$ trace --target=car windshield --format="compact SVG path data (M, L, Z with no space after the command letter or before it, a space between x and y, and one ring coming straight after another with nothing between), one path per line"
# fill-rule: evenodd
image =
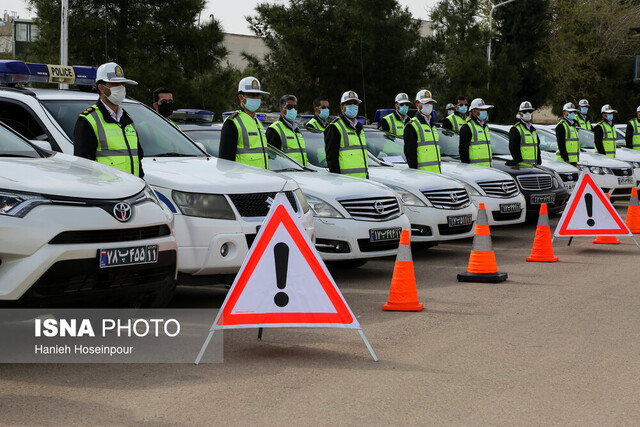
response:
M219 150L221 130L219 129L204 129L187 130L183 130L191 139L204 145L206 151L217 158L219 155ZM276 172L291 171L304 171L305 169L299 164L282 153L270 147L269 150L269 170Z
M492 153L494 155L510 155L509 144L508 136L498 132L491 130L490 133L490 138Z
M327 168L326 156L324 140L324 134L321 132L304 131L303 136L305 140L306 150L309 163L318 167Z
M175 157L182 157L205 156L195 145L172 125L152 110L141 104L133 103L127 103L123 106L132 119L145 157L156 157L160 156ZM47 100L41 102L57 121L73 142L74 127L80 113L81 113L95 103L95 101L83 100Z
M581 148L595 148L594 135L595 134L591 131L586 130L582 129L578 129L578 136L580 143Z
M370 130L365 132L366 138L367 150L374 156L379 159L390 161L395 163L399 163L399 160L406 161L404 154L404 146L402 138L397 138L380 131ZM386 159L390 157L392 159Z
M0 125L0 157L21 157L38 158L42 156L28 143L22 138L3 125Z
M557 143L555 133L551 131L544 129L537 129L537 133L540 141L540 147L542 151L553 152L554 154L557 150Z

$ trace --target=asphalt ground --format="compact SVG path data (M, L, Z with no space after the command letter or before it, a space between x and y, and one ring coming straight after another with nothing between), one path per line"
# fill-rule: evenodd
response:
M0 365L0 425L108 424L113 425L293 425L427 425L635 425L640 419L640 295L637 277L639 250L630 238L621 238L621 245L593 245L590 238L556 240L554 250L560 261L556 263L527 263L535 231L534 224L490 228L499 270L509 273L508 281L498 284L458 283L455 275L466 270L472 239L442 244L435 248L413 251L419 297L426 307L422 312L382 312L382 304L387 300L394 259L375 260L355 270L333 270L333 275L381 361L373 362L357 331L337 329L268 329L258 342L255 329L224 331L225 363L195 365ZM218 288L182 288L173 301L173 306L220 306L226 292ZM627 209L621 204L616 206L623 216ZM552 217L552 229L559 217Z

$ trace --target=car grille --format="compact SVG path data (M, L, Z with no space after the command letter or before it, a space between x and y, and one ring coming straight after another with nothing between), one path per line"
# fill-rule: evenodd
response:
M396 217L400 215L400 207L398 201L395 197L383 197L379 198L370 198L344 199L338 200L340 203L355 220L376 220L381 221Z
M229 197L239 213L241 217L262 217L266 216L270 208L270 204L266 201L270 198L274 199L276 195L275 191L266 193L234 194L229 195ZM298 210L295 197L291 191L286 191L285 194L292 206L294 211L297 212Z
M50 244L77 244L106 243L132 241L142 240L166 236L168 236L172 233L167 225L155 226L127 229L103 230L94 230L66 231L59 234L49 241Z
M422 190L424 195L435 208L444 209L460 209L466 207L470 204L470 199L468 193L463 189L447 189L443 190L430 190L432 191Z
M632 169L628 168L611 168L612 171L615 176L631 176L632 174Z
M552 177L549 175L522 175L516 177L522 189L525 190L532 191L547 190L552 188Z
M577 181L579 177L579 173L578 172L572 173L565 173L559 172L559 174L561 177L563 181Z
M512 180L500 180L502 181L497 181L477 182L482 189L488 196L503 197L509 197L514 195L518 193L517 184Z

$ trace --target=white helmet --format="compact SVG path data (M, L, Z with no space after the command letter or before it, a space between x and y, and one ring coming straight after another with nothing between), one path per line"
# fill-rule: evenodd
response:
M535 111L535 109L531 103L527 101L525 101L520 104L519 111Z
M96 82L102 81L106 82L115 83L122 83L134 85L138 84L136 81L125 78L124 73L122 67L114 62L109 62L99 66L96 72Z
M415 100L416 102L425 103L432 102L436 103L437 101L436 100L432 98L432 93L428 90L424 89L419 91L416 95L416 99Z
M563 111L574 112L578 112L578 111L573 103L565 103L563 107Z
M590 105L587 99L581 99L578 104L579 107L590 107Z
M406 93L399 93L395 98L395 102L401 104L406 103L410 104L411 103L409 97Z
M269 94L269 92L262 91L260 83L255 77L250 76L244 78L239 82L238 87L238 92L248 93Z
M476 98L472 100L469 110L471 110L470 111L475 109L486 110L490 108L492 108L495 106L491 105L485 104L484 100L480 98Z
M601 109L601 113L608 113L606 114L613 113L617 113L617 110L615 110L608 104L604 104Z

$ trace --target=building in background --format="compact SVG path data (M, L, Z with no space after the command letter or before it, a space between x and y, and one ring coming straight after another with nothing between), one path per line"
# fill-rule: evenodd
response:
M35 39L38 34L38 30L32 19L28 18L20 18L16 12L9 13L5 10L0 23L0 52L4 57L19 58L26 50L27 43Z

